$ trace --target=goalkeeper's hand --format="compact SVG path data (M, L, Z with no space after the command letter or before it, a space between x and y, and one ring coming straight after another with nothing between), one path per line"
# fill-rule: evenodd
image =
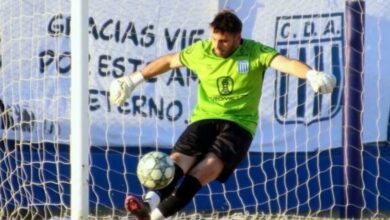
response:
M336 85L336 79L334 75L316 71L314 70L310 70L306 73L306 77L313 90L322 94L331 93Z
M134 73L117 79L116 79L111 82L110 89L110 101L116 105L121 106L122 106L129 97L134 89L138 85L145 80L141 72L139 71L138 71Z

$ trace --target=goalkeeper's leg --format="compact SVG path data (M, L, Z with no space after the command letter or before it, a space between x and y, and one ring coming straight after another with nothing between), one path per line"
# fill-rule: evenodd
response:
M184 174L182 168L175 163L175 172L173 180L165 187L159 190L155 191L150 191L146 193L143 199L143 201L147 203L149 205L150 209L151 210L155 209L161 201L168 197L175 189L176 185L178 181Z
M150 211L156 208L160 202L162 200L171 194L174 190L177 182L183 175L183 171L175 162L175 174L173 179L169 185L164 188L157 191L150 191L146 193L142 201L132 195L127 196L125 200L125 208L139 219L149 219L149 215Z
M217 178L223 169L224 165L222 161L213 153L208 153L206 157L190 170L189 175L185 176L185 177L181 183L173 193L159 204L157 208L152 211L151 216L151 220L158 220L165 219L173 215L178 211L185 207L193 198L197 192L201 189L202 185L205 185Z

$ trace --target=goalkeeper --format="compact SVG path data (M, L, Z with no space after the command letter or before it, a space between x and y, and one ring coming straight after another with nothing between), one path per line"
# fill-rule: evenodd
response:
M140 219L150 219L154 220L169 218L188 204L203 186L215 180L225 182L234 170L247 154L257 127L258 115L258 110L265 70L269 67L281 72L305 79L315 92L324 94L331 93L336 84L335 76L312 69L307 65L297 60L291 59L279 54L276 50L261 43L241 37L242 23L238 17L231 11L224 10L217 14L210 24L211 35L210 39L198 41L180 52L165 55L146 65L144 69L117 79L112 82L110 88L110 101L117 105L123 105L136 87L146 79L157 76L171 69L184 66L196 73L199 80L197 103L194 107L189 125L181 135L174 146L170 156L175 163L176 170L174 180L167 186L161 190L147 192L142 201L131 195L126 198L125 203L126 209Z

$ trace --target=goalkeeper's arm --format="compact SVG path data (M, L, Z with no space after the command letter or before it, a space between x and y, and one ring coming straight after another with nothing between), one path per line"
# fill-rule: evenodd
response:
M324 93L331 93L336 85L336 77L331 74L326 73L311 69L308 65L298 60L288 58L282 55L278 55L271 61L270 67L279 71L285 73L291 74L301 78L307 79L310 85L315 92Z
M183 66L180 60L179 53L172 53L160 57L147 65L145 67L142 71L139 70L131 74L121 77L117 79L113 80L110 86L110 101L116 105L122 106L135 88L137 86L147 79L158 75L166 72L171 69L176 68Z

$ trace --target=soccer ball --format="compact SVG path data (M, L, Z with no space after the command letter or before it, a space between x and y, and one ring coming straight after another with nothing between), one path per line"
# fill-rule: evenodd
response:
M138 164L137 169L137 174L138 178L142 185L149 189L153 190L157 190L162 188L168 185L172 180L174 176L175 168L173 162L168 155L162 152L154 151L146 154L141 158Z

